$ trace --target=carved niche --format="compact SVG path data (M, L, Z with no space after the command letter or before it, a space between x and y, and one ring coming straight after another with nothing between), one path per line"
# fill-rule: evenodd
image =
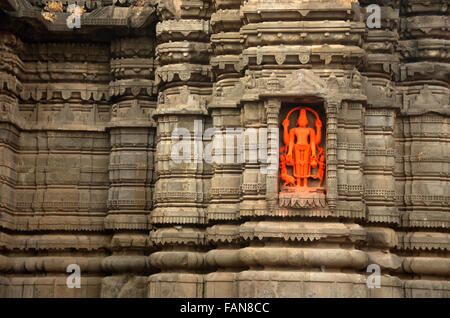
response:
M348 87L341 82L348 79L342 77L338 80L332 73L327 79L323 79L312 71L303 69L294 71L285 78L273 74L264 81L264 90L260 88L258 97L265 100L268 128L279 128L279 152L280 165L276 174L267 176L267 201L273 209L282 208L311 208L324 209L332 211L336 208L337 194L337 113L343 98L351 100L355 98L361 99L360 89L351 92L341 87ZM306 141L300 142L298 149L304 148L295 156L295 146L301 134L303 130ZM314 159L311 141L312 130L316 139L320 132L320 142L314 141L315 154ZM289 151L290 134L292 130L293 135L292 158L287 158ZM302 113L306 114L307 123L305 127L299 126L305 117ZM286 134L283 123L287 118L289 122L287 129ZM298 130L299 137L295 136ZM252 98L249 93L247 98ZM284 141L285 135L288 139ZM295 157L299 158L297 163Z
M325 149L323 140L325 136L322 135L322 120L317 111L310 107L306 106L295 106L288 109L281 124L280 145L280 169L279 173L280 185L279 202L281 206L300 207L323 207L325 204L325 188L324 186L326 159Z

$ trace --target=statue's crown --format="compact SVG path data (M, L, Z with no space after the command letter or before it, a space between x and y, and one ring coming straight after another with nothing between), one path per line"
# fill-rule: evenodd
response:
M308 120L306 115L306 111L305 109L301 109L300 112L300 116L298 118L297 124L300 126L307 126L308 124Z

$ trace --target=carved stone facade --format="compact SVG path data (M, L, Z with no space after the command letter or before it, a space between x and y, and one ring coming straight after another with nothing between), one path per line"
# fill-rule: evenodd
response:
M0 297L450 297L449 75L449 7L445 0L211 0L77 1L83 8L80 28L70 29L65 22L70 13L60 12L43 0L0 0ZM324 154L323 189L307 198L300 193L281 193L280 169L269 169L271 162L263 159L207 162L194 150L188 163L173 161L174 130L185 129L201 150L217 138L202 134L209 129L224 133L230 130L254 131L267 138L266 156L279 158L279 143L286 113L298 106L313 108L322 123L321 146ZM81 288L67 288L67 265L78 264L81 270ZM368 28L366 7L373 3L381 8L381 27ZM240 144L227 139L221 141L222 151L256 150L255 144L247 140ZM381 288L367 288L368 265L381 266ZM74 1L61 1L63 10Z

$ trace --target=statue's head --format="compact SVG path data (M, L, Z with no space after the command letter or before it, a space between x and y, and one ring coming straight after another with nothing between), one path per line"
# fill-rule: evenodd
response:
M297 121L297 125L301 127L306 127L308 124L308 120L306 115L306 111L305 109L301 109L300 112L300 116L299 116Z

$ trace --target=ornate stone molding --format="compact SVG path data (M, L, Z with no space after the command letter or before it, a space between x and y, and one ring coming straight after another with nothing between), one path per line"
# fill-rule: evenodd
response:
M278 239L284 241L310 241L325 240L333 238L337 240L345 240L347 239L353 242L366 240L366 231L360 226L356 224L331 223L317 222L300 222L262 221L260 222L246 222L241 225L239 231L241 237L245 240L251 240L256 239L263 240Z

